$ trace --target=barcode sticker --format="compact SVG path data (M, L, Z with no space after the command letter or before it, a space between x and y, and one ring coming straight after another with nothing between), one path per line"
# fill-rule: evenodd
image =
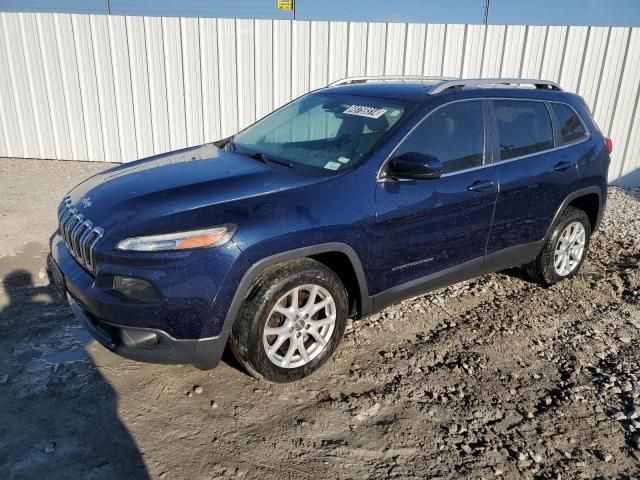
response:
M354 105L350 105L344 112L345 114L361 116L375 119L379 118L387 112L387 110L373 107Z
M329 161L324 167L326 169L333 170L337 170L341 165L341 163Z

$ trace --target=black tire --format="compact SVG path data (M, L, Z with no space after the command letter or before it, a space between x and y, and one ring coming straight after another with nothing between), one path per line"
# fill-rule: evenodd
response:
M567 207L560 215L552 227L551 232L542 250L533 262L525 266L525 270L531 279L543 285L552 285L562 280L568 279L573 277L577 274L585 259L587 254L591 235L591 227L589 219L584 211L573 207ZM569 273L565 275L559 275L554 266L554 258L555 250L561 234L565 229L569 225L574 222L580 222L584 228L585 232L585 243L582 255L576 267Z
M337 348L345 330L348 314L348 303L346 290L340 278L330 269L321 263L309 258L301 258L272 267L265 273L244 301L234 324L230 340L230 347L235 357L253 377L277 383L293 382L309 375L321 367L329 358ZM263 335L270 312L280 298L295 287L306 284L319 285L328 291L335 301L336 317L333 331L327 343L317 356L308 363L296 368L284 368L275 364L267 355L263 342Z

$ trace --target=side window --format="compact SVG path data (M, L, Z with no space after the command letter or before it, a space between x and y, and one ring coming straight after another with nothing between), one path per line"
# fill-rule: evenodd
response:
M449 105L437 110L425 119L400 146L396 153L419 152L431 155L439 159L443 165L443 173L449 173L482 165L484 158L483 108L481 101L466 101Z
M555 115L558 121L562 139L564 144L568 144L586 137L587 135L586 130L580 118L573 109L566 105L558 103L551 103Z
M500 159L505 160L546 150L554 147L552 124L546 105L542 102L511 100L496 100L493 102L497 122L500 141Z

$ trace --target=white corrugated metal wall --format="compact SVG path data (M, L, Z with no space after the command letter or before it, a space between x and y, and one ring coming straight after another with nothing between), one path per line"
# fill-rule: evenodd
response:
M602 130L614 139L615 151L609 180L640 185L640 117L637 113L640 82L640 28L476 25L332 22L198 18L172 18L58 14L1 13L0 30L0 156L101 161L129 161L165 151L226 137L294 97L340 78L353 75L416 74L473 77L538 77L559 82L566 90L578 92L587 100Z

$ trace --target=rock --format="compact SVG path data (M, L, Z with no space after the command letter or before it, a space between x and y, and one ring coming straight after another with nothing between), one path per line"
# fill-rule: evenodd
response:
M43 449L45 453L50 454L54 452L56 447L56 443L52 441L51 442L47 442L49 443Z
M621 337L620 340L622 343L629 344L631 342L631 338L629 337Z
M542 461L542 457L539 453L533 452L529 452L529 454L532 460L536 463L541 463Z
M612 460L613 456L609 453L603 450L598 450L595 452L597 457L602 461L606 462L610 462Z
M640 417L640 407L638 406L634 406L633 408L629 409L626 413L626 418L633 420L639 417Z
M216 402L215 400L211 400L210 404L210 408L213 409L217 409L219 406Z
M202 386L195 386L193 389L194 393L198 394L198 395L203 393L204 390Z
M9 375L7 374L2 374L4 375L0 375L0 384L4 384L7 383L8 379L9 379Z
M362 412L355 416L358 421L363 421L369 418L376 416L379 412L381 408L381 404L376 402L373 406L363 412Z

